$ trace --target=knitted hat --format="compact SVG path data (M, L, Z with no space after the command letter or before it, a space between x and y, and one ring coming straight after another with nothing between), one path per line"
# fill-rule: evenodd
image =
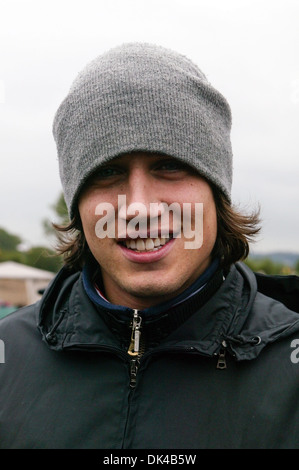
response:
M58 109L54 119L53 132L57 147L61 179L65 199L71 219L75 214L78 196L83 185L97 167L121 154L136 151L145 151L165 154L181 160L195 168L202 175L215 185L230 199L232 176L232 153L230 141L231 115L229 105L223 96L211 86L204 74L185 56L159 46L145 43L129 43L112 49L94 60L84 68L75 80L68 94Z

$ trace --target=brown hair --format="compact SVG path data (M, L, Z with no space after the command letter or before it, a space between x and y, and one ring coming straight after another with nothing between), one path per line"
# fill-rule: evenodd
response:
M217 257L221 260L221 265L226 268L235 262L244 260L248 257L250 249L249 243L254 241L255 236L261 231L260 220L260 207L248 214L245 214L232 206L223 194L213 189L217 213L217 238L213 249L212 256Z
M232 206L223 194L213 187L214 198L216 203L218 232L216 242L211 256L220 258L222 267L227 268L234 263L246 259L249 253L249 244L260 231L260 212L259 208L248 215L242 213ZM54 224L53 225L57 232L57 245L56 249L58 254L63 256L65 266L72 270L81 270L89 252L89 250L83 230L79 214L77 213L70 223L66 226Z

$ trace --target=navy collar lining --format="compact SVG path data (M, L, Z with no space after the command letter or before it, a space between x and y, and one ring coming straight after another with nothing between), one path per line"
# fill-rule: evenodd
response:
M142 310L143 314L151 316L159 314L170 309L171 307L176 306L199 292L213 276L219 267L219 259L214 259L208 268L198 277L196 281L183 292L172 299L154 306ZM113 304L106 300L97 293L93 282L95 271L99 269L95 259L87 261L83 268L82 276L84 289L89 297L95 305L99 306L112 313L116 313L116 311L120 313L131 313L133 309L125 306Z

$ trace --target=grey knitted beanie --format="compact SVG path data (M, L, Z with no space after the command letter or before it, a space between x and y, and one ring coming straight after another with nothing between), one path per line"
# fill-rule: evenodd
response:
M57 147L61 180L65 199L71 219L75 214L78 196L83 185L97 167L121 154L136 151L146 151L165 154L182 160L196 169L202 175L219 188L230 201L232 177L232 153L230 140L231 114L227 101L208 81L203 73L185 56L159 46L145 43L129 43L115 48L100 56L87 65L75 80L68 94L58 109L54 119L53 132Z

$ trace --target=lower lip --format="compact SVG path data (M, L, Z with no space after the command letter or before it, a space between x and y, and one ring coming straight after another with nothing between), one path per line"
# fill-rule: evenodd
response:
M158 261L166 256L172 248L176 239L173 238L169 241L158 250L154 251L145 251L139 252L131 250L120 244L118 245L122 251L123 255L129 260L138 263L152 263Z

